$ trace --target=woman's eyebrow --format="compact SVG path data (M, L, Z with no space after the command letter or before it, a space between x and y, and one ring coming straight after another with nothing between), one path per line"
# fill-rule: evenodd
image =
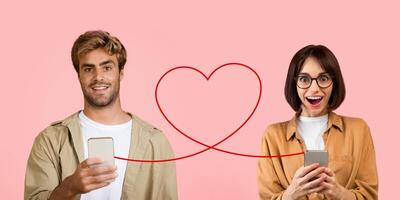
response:
M308 73L302 72L298 74L301 75L305 75L310 76L310 74Z
M312 76L308 73L304 72L300 72L299 75L303 75ZM325 72L320 72L318 75L318 76L322 74L328 74L328 73L324 71Z

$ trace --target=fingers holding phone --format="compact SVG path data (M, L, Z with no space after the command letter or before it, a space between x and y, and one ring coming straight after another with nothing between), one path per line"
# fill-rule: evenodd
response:
M297 199L306 195L321 191L325 188L321 184L326 180L327 176L324 172L326 168L322 166L318 163L314 163L309 165L301 167L296 171L294 176L292 182L286 190L283 195L283 199L287 200L288 199Z
M62 184L66 189L69 194L69 196L73 196L89 192L93 190L101 188L106 186L116 179L117 175L116 171L116 167L111 165L105 164L104 160L97 158L88 158L79 164L77 168L73 174L65 179Z
M117 168L115 165L110 165L106 162L103 160L99 158L89 158L85 161L92 160L101 160L102 162L95 163L90 165L87 165L85 172L90 177L90 182L95 183L99 183L106 182L110 183L113 182L118 175L116 172Z

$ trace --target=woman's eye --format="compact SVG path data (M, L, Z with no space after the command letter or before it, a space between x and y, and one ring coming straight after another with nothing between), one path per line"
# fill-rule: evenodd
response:
M319 77L319 80L325 82L330 80L330 79L327 75L323 75Z
M309 77L299 77L300 82L307 83L311 80L310 79Z

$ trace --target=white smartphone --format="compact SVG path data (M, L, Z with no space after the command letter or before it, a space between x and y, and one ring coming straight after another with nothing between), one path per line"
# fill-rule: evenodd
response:
M328 152L324 150L307 150L304 155L304 166L306 166L310 165L314 163L319 163L320 166L328 167Z
M89 138L88 141L88 156L89 158L93 157L97 157L102 159L109 165L114 165L114 145L113 138L111 137L98 137L96 138Z

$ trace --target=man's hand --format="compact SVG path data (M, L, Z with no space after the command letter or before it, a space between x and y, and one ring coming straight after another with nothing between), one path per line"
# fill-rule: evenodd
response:
M116 166L104 165L103 159L95 158L88 158L79 164L77 168L73 174L65 179L51 194L50 199L73 199L76 195L89 192L96 189L101 188L108 185L116 179L117 175L116 170Z

